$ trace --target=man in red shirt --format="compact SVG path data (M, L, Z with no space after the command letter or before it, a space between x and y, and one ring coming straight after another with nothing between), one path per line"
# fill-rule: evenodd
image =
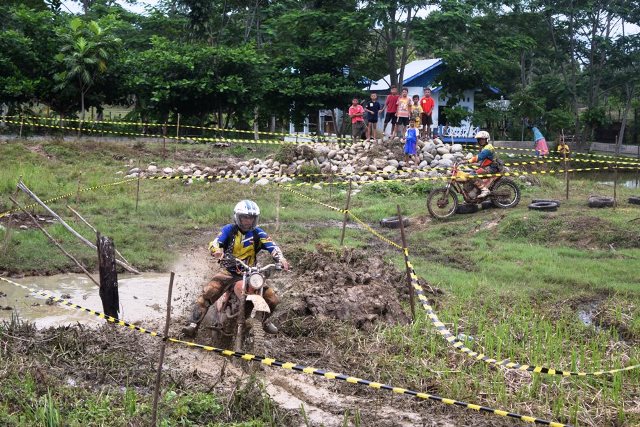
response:
M349 108L348 114L351 118L353 143L355 143L356 139L360 137L364 129L364 110L363 106L359 104L358 98L354 97L352 101L352 104Z
M432 116L432 112L435 105L434 99L431 96L431 92L430 88L424 88L424 97L420 100L420 104L422 111L421 117L421 121L423 125L423 130L422 132L424 137L428 138L432 138L431 130L431 126L433 123Z
M397 119L396 115L397 109L397 102L399 97L397 93L397 88L395 84L390 87L390 94L387 96L383 110L386 110L386 113L384 123L383 132L385 134L388 123L391 122L392 124L392 128L391 137L394 137L396 132L396 125Z

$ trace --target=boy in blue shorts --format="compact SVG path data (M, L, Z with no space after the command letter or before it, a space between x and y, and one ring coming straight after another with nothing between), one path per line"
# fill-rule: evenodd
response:
M411 156L415 164L419 164L417 153L417 148L418 130L416 127L416 121L411 121L407 130L405 134L405 143L404 148L405 158L405 162L409 162L409 156Z

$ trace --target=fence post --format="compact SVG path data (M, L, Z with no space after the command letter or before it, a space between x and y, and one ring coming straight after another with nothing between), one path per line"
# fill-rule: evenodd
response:
M22 138L22 134L24 118L20 114L20 121L19 134L19 138Z
M77 206L79 203L79 198L80 190L81 178L82 172L80 172L78 176L77 183L77 189L75 202Z
M413 286L412 287L411 271L409 267L408 251L404 229L403 218L401 212L400 205L397 205L397 215L400 226L401 237L407 275L407 278L409 290L410 301L412 320L414 323L416 318L415 313L415 302Z
M168 336L171 316L171 305L172 291L175 273L172 271L170 275L170 280L168 292L166 316L163 339L160 349L159 362L156 377L153 401L152 418L152 426L155 427L157 424L157 414L158 400L160 391L162 371L165 352L166 344L166 340Z
M102 236L97 232L97 248L99 264L100 287L99 294L102 302L104 313L118 319L119 304L118 283L116 265L115 247L112 240L106 236Z
M340 246L344 246L343 245L345 234L346 224L348 220L348 213L350 205L350 202L352 190L352 181L350 177L349 182L349 187L347 195L347 199L345 209L343 222L342 226L340 242Z
M179 128L180 130L180 113L178 113L177 116L176 136L178 143L180 139Z
M135 212L137 212L138 208L139 199L140 183L141 179L140 160L138 160L138 168L139 170L137 174L137 180L136 197Z

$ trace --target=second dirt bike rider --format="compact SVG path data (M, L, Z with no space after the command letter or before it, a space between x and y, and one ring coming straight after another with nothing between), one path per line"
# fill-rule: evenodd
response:
M472 174L492 174L500 172L500 163L497 159L495 152L495 148L489 143L490 139L490 134L486 131L479 131L475 136L479 146L482 148L478 155L474 156L470 159L470 163L478 163L479 168L475 170ZM481 191L477 198L484 198L490 195L490 191L488 185L491 179L475 179L474 184Z
M289 265L281 250L270 238L266 232L257 226L260 213L260 209L256 203L250 200L241 200L234 208L233 217L234 223L225 225L217 236L209 245L209 252L220 261L224 269L215 275L209 283L204 286L203 292L195 302L189 324L182 329L183 334L188 337L194 337L209 308L223 293L237 282L242 280L242 275L238 271L234 261L225 255L230 255L241 260L251 266L255 265L258 252L263 249L267 250L273 257L285 270L289 270ZM263 295L272 313L280 301L272 288L266 288ZM275 334L278 330L270 321L264 320L263 329L268 333Z

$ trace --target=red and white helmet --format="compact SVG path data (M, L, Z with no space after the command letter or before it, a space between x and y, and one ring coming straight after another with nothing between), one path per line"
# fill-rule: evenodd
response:
M488 143L490 140L490 134L486 131L480 131L475 135L475 139L486 139Z
M258 205L254 202L250 200L242 200L235 205L233 217L234 222L243 233L250 231L256 228L258 223L260 212ZM252 222L249 228L244 227L243 228L241 218L248 217L252 218Z

